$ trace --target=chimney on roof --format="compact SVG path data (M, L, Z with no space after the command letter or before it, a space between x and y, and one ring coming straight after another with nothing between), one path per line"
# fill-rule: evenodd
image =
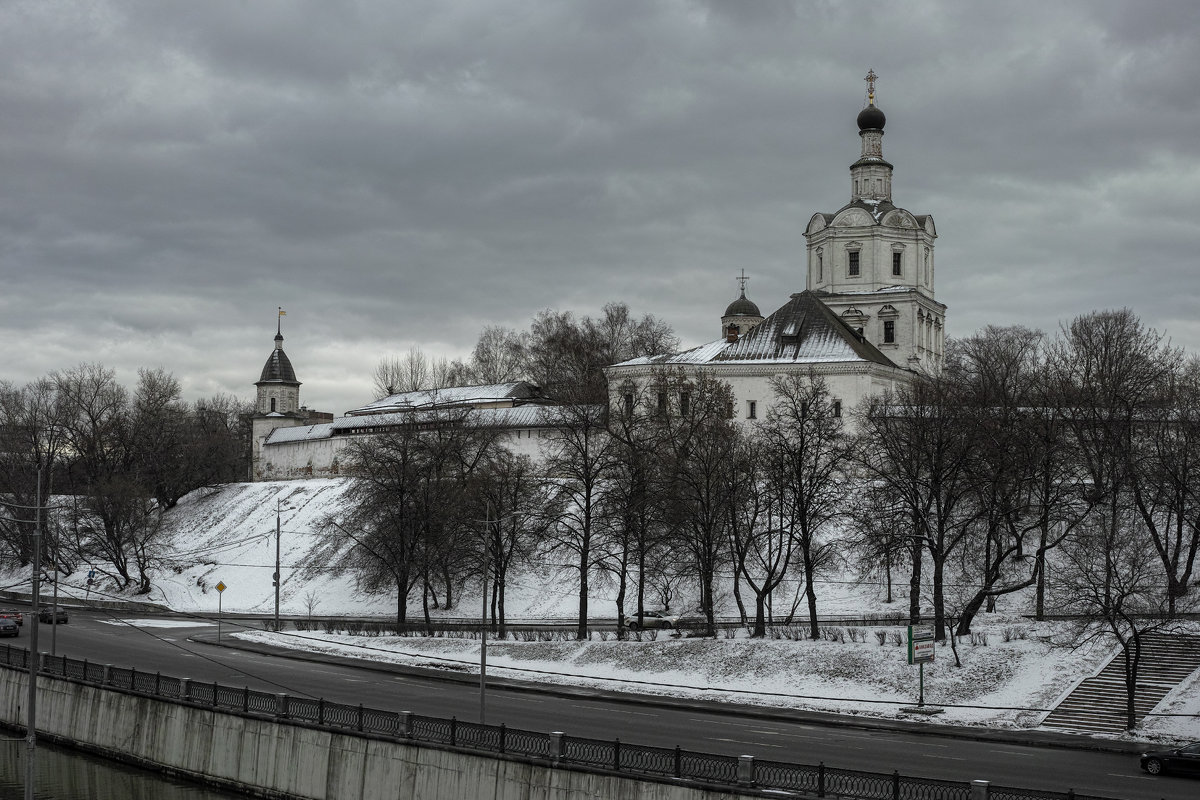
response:
M737 343L739 336L739 328L735 325L729 325L726 329L726 342L731 343Z

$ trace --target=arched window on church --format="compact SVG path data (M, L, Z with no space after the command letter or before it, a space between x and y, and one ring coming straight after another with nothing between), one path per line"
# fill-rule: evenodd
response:
M276 410L277 401L275 397L270 397L270 412L274 413Z

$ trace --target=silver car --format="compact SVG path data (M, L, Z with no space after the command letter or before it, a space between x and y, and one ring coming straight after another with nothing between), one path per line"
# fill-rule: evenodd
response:
M664 629L675 628L682 616L665 610L661 611L655 611L645 611L640 625L636 614L625 617L625 625L629 630L650 629Z

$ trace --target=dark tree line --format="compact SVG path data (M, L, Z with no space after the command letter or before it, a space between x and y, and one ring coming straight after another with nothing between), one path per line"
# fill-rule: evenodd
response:
M249 409L231 397L219 396L190 406L182 401L179 382L166 370L141 370L132 392L118 382L114 372L97 364L84 364L20 386L0 382L0 542L0 558L14 566L27 566L33 561L32 540L39 474L43 507L53 494L53 508L43 516L43 567L71 573L82 563L96 562L120 588L149 592L152 568L164 555L160 536L163 513L189 491L206 485L241 480L247 475Z
M575 403L600 404L607 403L607 385L602 370L607 366L637 357L670 352L678 347L678 339L669 325L649 314L637 319L623 302L606 303L598 317L578 317L571 312L548 309L536 313L526 332L500 326L484 327L469 359L431 358L414 346L404 357L384 357L372 376L375 393L380 396L404 392L477 384L481 385L527 380L541 386L548 396Z

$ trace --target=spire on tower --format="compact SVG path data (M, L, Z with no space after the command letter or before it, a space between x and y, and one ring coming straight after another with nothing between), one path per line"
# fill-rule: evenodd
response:
M868 73L864 79L867 83L868 91L868 105L874 105L875 83L878 77L870 67Z
M735 276L735 278L739 283L740 291L742 297L745 297L745 286L749 279L746 275L743 267L740 276Z

